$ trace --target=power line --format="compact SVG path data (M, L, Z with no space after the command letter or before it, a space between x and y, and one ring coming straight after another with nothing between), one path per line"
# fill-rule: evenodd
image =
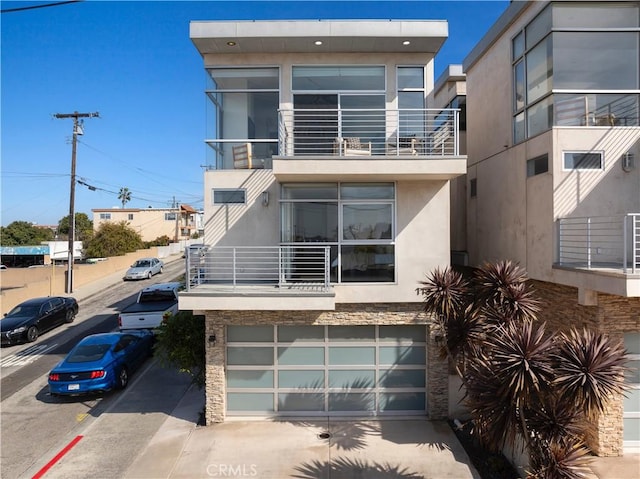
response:
M85 0L68 0L66 1L56 2L52 3L20 7L5 9L0 10L0 13L8 13L35 9L42 8L59 6L67 4L76 3L80 2Z

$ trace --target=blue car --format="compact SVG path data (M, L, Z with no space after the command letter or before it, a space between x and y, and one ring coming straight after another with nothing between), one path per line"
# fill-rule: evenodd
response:
M62 361L51 370L48 377L49 390L52 395L75 395L107 391L114 389L124 389L128 384L130 375L152 354L154 336L151 331L133 331L96 334L85 337L74 347Z

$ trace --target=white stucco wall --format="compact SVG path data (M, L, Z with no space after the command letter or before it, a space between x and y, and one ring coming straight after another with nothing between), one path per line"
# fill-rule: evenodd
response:
M415 291L419 281L434 268L446 266L449 262L449 183L445 181L401 181L396 183L396 284L343 284L335 286L337 303L364 302L411 302L420 301ZM205 172L205 230L204 243L217 246L279 246L280 231L279 204L279 187L271 170L220 170ZM230 205L218 206L212 205L212 188L246 188L247 205ZM270 201L267 207L262 205L262 191L269 191Z

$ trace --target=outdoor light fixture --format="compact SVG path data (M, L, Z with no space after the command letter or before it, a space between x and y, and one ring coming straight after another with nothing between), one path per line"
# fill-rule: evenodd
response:
M317 40L319 41L315 41L314 44L318 46L322 45L323 43L324 42Z
M226 44L228 45L226 46L236 46L236 42L232 41L228 41Z
M403 42L402 44L406 46L406 45L410 45L411 42L407 40L408 41L403 41Z
M262 194L262 205L266 207L269 203L269 192L267 191L263 191Z
M217 339L215 334L213 334L209 336L208 341L210 343L214 346L215 346Z
M623 171L627 172L631 172L634 168L635 166L634 155L632 152L628 151L621 156L621 162Z

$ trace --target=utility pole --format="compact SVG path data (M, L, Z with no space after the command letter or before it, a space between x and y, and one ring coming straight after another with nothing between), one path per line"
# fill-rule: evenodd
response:
M175 229L174 240L177 244L179 237L178 235L179 231L179 219L180 213L179 202L177 202L175 196L173 198L173 208L176 209L175 215L176 217Z
M99 113L80 113L76 111L72 113L59 113L54 115L55 118L62 119L72 118L74 122L73 125L72 148L71 171L70 194L69 221L68 256L67 278L65 293L73 293L73 274L74 252L75 226L75 214L74 209L75 193L76 171L76 160L77 136L83 134L82 125L79 121L80 118L88 118L99 117Z

